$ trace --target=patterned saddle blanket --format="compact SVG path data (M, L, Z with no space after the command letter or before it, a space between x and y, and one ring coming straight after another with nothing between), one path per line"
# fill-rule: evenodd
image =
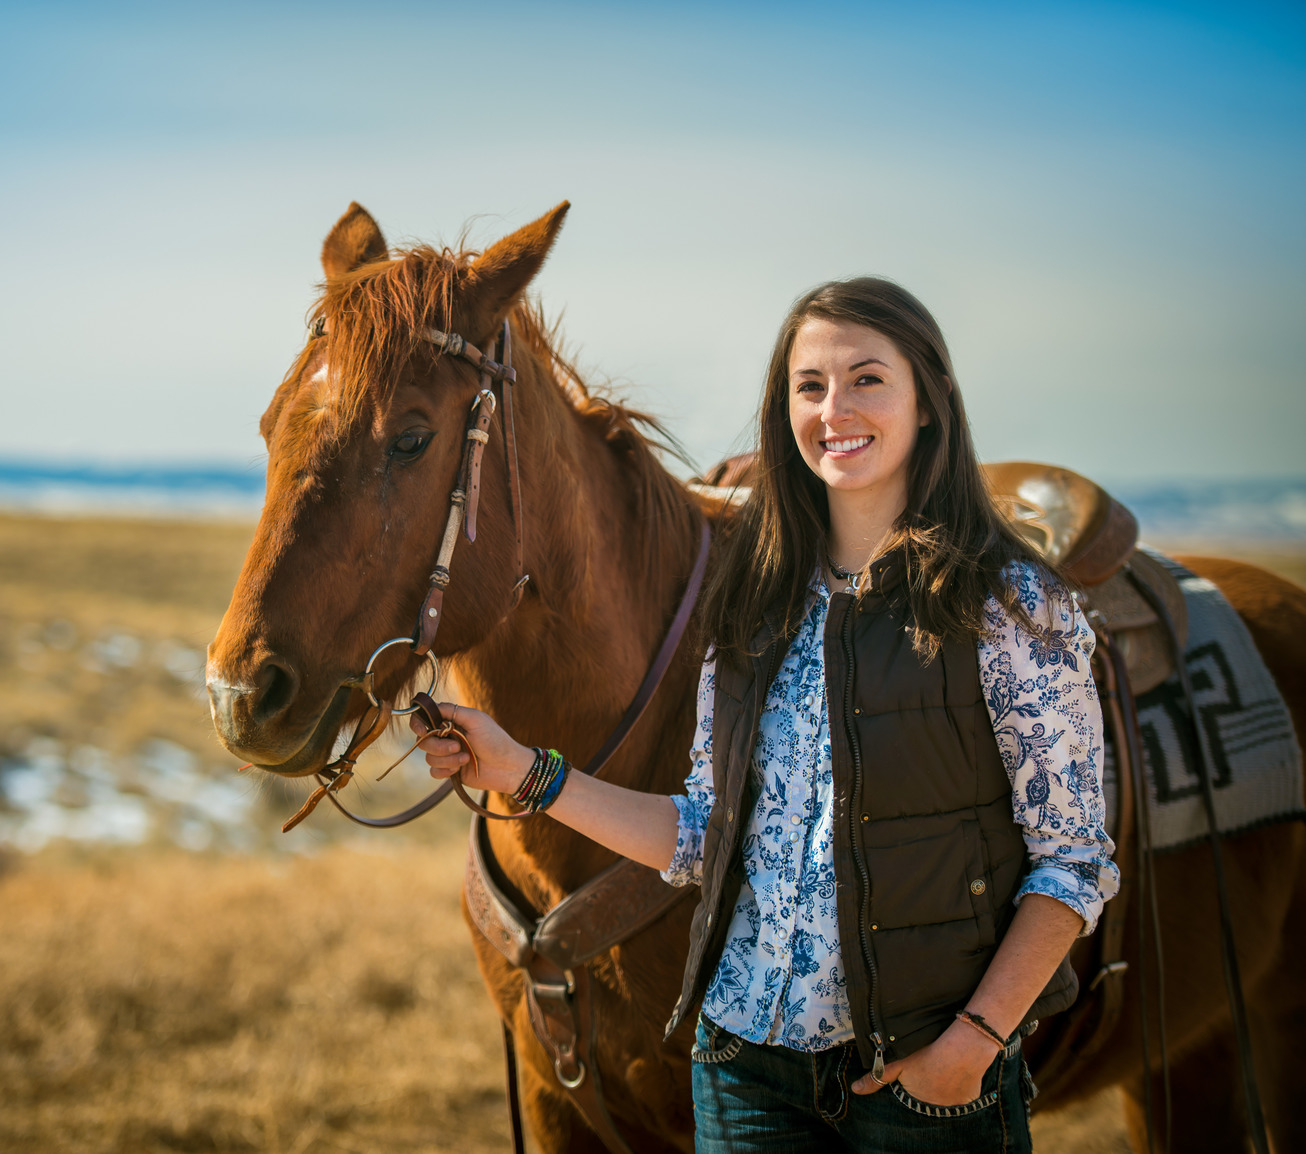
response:
M1217 821L1221 832L1234 833L1274 821L1306 818L1302 792L1302 757L1289 712L1245 625L1214 584L1173 561L1149 550L1150 555L1176 577L1183 593L1189 620L1186 660L1200 726L1204 729L1212 772ZM1158 850L1182 848L1207 836L1207 821L1197 772L1194 739L1177 674L1137 698L1148 790L1148 803L1153 846ZM1115 836L1118 780L1114 749L1108 739L1104 761L1104 789L1109 831Z

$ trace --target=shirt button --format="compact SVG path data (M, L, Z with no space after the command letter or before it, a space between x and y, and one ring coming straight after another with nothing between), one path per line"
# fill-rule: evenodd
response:
M780 927L778 931L778 936L782 939L787 938L789 931L784 927Z
M815 700L814 695L808 694L804 699L804 704L809 708L813 707Z
M796 831L792 832L788 835L788 840L792 843L797 842L799 836Z
M800 816L796 814L791 815L791 823L797 826L800 822Z

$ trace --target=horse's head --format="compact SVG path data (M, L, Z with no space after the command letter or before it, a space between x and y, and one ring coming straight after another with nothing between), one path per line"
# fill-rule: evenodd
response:
M446 355L424 335L432 328L457 334L486 349L548 254L568 207L566 203L476 256L422 247L389 256L380 230L365 209L353 204L326 238L321 256L327 281L309 341L277 390L259 425L268 450L266 503L233 597L209 651L208 686L216 732L232 753L280 774L302 775L323 767L340 727L365 704L344 682L359 674L374 648L385 639L410 634L425 593L461 457L468 413L479 386L478 373L464 360ZM470 647L504 616L517 574L509 517L502 438L497 420L485 456L482 526L475 544L454 554L452 587L476 591L441 628L436 652L449 653ZM378 670L380 691L391 695L418 671L418 660L388 656Z

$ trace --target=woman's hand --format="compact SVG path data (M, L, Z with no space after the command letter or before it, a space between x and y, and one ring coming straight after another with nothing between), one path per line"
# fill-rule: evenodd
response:
M886 1065L883 1080L886 1085L897 1080L915 1099L935 1106L953 1106L968 1103L980 1096L984 1074L997 1055L997 1046L963 1022L955 1022L937 1040L901 1061ZM874 1093L884 1089L867 1073L850 1087L857 1094Z
M489 715L467 706L441 702L438 706L441 717L455 723L464 733L477 758L477 770L466 774L463 779L465 785L506 794L515 793L533 763L534 751L513 740ZM433 778L444 779L470 765L471 759L456 739L429 737L420 743ZM410 718L410 729L419 736L430 731L420 714L414 713Z

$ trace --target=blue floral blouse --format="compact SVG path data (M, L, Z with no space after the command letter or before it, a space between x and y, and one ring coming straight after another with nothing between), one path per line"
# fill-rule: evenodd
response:
M833 854L833 783L825 685L823 637L831 593L819 577L813 584L809 610L770 689L760 723L754 756L764 784L744 832L742 851L745 874L722 956L704 998L703 1011L713 1022L748 1040L815 1052L853 1039L838 935ZM1119 880L1104 822L1101 711L1088 663L1096 640L1074 601L1060 585L1045 586L1034 567L1014 563L1007 572L1032 620L1051 625L1037 637L1022 629L991 597L987 609L989 634L978 642L979 675L1000 752L1013 788L1013 812L1029 852L1030 866L1014 901L1032 892L1050 896L1079 913L1091 933L1104 902L1117 892ZM696 735L685 795L674 797L679 813L677 846L664 878L675 886L701 881L703 832L715 800L712 778L712 717L716 665L709 654L699 681Z

